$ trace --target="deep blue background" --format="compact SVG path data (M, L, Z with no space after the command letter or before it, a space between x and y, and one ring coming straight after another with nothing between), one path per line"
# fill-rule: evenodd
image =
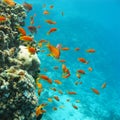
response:
M74 53L72 50L66 53L63 53L61 57L67 60L67 64L69 67L72 73L74 73L76 68L77 69L80 67L84 69L88 69L84 65L80 65L77 61L77 57L84 57L90 60L90 64L94 69L93 73L87 75L83 79L84 83L82 87L77 88L72 84L74 83L73 79L75 79L73 75L69 80L69 86L65 81L63 85L60 89L64 90L69 89L75 90L75 91L79 92L79 95L72 99L80 98L81 103L79 111L70 111L70 114L65 111L67 116L63 116L59 119L59 115L63 112L58 111L57 113L53 113L53 116L56 116L56 120L63 120L67 120L69 115L69 119L74 120L120 120L120 89L119 91L120 85L120 49L120 0L39 0L35 2L32 0L27 0L27 2L33 4L33 10L28 13L26 21L26 27L25 25L26 31L29 24L29 17L35 13L37 15L35 18L35 25L41 25L41 28L35 36L35 39L38 40L42 39L42 38L50 40L52 44L57 45L55 44L60 43L73 49L76 47L80 47L81 50L80 53ZM43 54L39 54L42 63L41 67L47 67L50 71L46 74L55 79L57 72L52 71L51 66L57 65L60 66L60 64L52 59L47 57ZM56 33L51 34L51 36L47 36L46 33L51 26L49 26L43 21L46 19L52 19L56 21L58 30ZM52 11L51 9L49 17L42 14L44 9L48 9L51 4L55 5ZM97 52L93 55L87 55L84 51L89 48L95 48ZM90 89L92 87L98 88L100 91L100 96L96 96L96 95L92 93ZM103 82L107 82L107 87L102 91L100 87ZM54 93L49 93L43 94L43 101L44 99L44 95L47 97L51 95L50 94L54 95ZM52 115L50 108L48 107L48 111L47 113L50 117L49 112ZM46 4L48 8L42 8L42 4ZM61 11L64 11L64 16L61 16ZM79 116L77 117L71 114L71 112ZM64 102L64 97L60 96L63 100ZM83 113L82 117L79 113ZM51 119L54 120L54 118Z

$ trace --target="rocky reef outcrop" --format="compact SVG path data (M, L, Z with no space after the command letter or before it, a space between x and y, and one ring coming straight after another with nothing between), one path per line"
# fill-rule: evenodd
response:
M34 55L30 55L29 51L25 48L27 48L27 44L20 40L20 33L18 30L18 26L20 27L25 25L24 18L25 20L26 14L25 10L23 6L15 3L10 2L6 0L8 2L2 1L0 1L0 119L3 120L36 120L35 109L37 105L38 101L38 100L35 93L35 79L39 71L40 61L36 53ZM35 41L32 41L30 44L35 47Z

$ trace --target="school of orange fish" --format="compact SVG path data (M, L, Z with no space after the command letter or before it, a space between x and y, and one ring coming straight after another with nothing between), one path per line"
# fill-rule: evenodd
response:
M68 79L71 75L72 74L68 68L65 63L67 61L63 59L60 59L61 53L61 51L68 51L71 49L68 47L64 47L60 44L59 44L56 46L52 45L48 40L41 39L37 44L37 47L40 49L44 47L45 48L49 50L49 54L46 55L49 56L50 56L56 59L53 60L58 60L62 65L62 75L61 79ZM61 81L57 79L53 81L52 79L47 76L43 74L39 74L36 80L36 85L38 92L39 97L42 91L43 91L43 87L41 83L40 84L40 80L44 80L48 82L50 84L54 83L53 82L59 85L62 85L62 83ZM24 29L24 28L17 26L17 28L20 33L21 34L20 39L21 40L28 43L34 40L34 38L30 36L27 35L25 30ZM42 27L40 26L34 27L34 18L36 15L35 13L34 15L30 17L30 26L28 26L28 29L32 35L38 31L36 30ZM46 112L47 111L42 109L49 103L42 103L44 104L40 104L36 109L36 115L37 117L42 114ZM28 50L31 54L35 54L36 52L40 52L44 54L44 51L46 50L41 50L37 51L37 48L32 46L28 46ZM84 70L80 69L78 70L76 70L76 77L79 79L84 75L86 74ZM32 5L26 2L24 2L23 7L29 12L31 9L32 11ZM43 11L43 15L50 15L50 10L52 13L52 9L54 9L54 5L50 5L49 8L49 10L45 10ZM79 56L77 60L82 64L89 64L89 60L88 62L87 59L80 57L79 59ZM52 27L47 33L47 35L54 34L57 29L58 28ZM60 101L60 100L59 96L53 96L52 98L48 98L48 102L52 102L53 100ZM50 25L54 25L58 22L48 19L44 21L48 24ZM89 54L93 54L97 51L93 48L89 48L91 49L87 49L85 52ZM15 4L13 0L4 0L4 2L5 2L11 6L14 6ZM96 88L91 88L91 91L97 95L101 94L100 93ZM71 95L75 95L78 93L75 91L67 91L67 93L65 94ZM53 87L52 86L51 90L56 91L58 91L62 96L63 92L62 90L57 90L57 88ZM5 19L8 19L1 15L0 18L0 22L3 22L7 20ZM79 85L83 83L79 81L75 81L74 83L75 85ZM106 82L104 82L101 86L102 89L106 88ZM77 47L73 49L75 52L79 52L80 48L78 47ZM93 70L92 66L88 67L88 71L92 72ZM78 106L73 104L72 103L73 108L77 110L78 108ZM54 66L53 68L54 70L58 70L59 68L58 66ZM64 11L60 12L61 16L64 16ZM51 108L55 111L56 109L57 111L57 107L56 107ZM41 7L46 8L46 4L45 4ZM80 101L81 100L76 100L76 103L79 103ZM69 99L65 100L68 102L71 100ZM60 108L63 108L65 106L60 106ZM47 69L46 70L47 72Z

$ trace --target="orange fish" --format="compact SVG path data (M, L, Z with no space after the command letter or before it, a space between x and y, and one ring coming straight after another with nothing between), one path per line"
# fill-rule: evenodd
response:
M101 87L101 88L105 89L103 88L106 88L106 82L104 82Z
M68 78L70 75L70 73L67 74L62 76L62 78Z
M63 73L62 78L68 78L70 76L70 72L68 68L67 68L65 64L64 65L63 63L62 68Z
M71 99L66 99L67 102L71 101L69 100Z
M80 100L76 100L76 103L80 103Z
M65 64L62 64L62 69L63 73L62 78L68 78L70 76L70 72L68 68L67 68Z
M65 106L64 105L60 105L59 108L64 108Z
M51 54L47 54L47 56L53 56Z
M56 70L58 70L60 68L57 66L52 67Z
M42 114L46 112L44 109L43 111L44 105L40 104L42 105L40 105L37 107L36 108L36 117L37 117Z
M46 43L48 41L44 39L42 39L38 42L41 43Z
M51 84L52 84L52 80L51 79L47 79L47 82ZM44 80L45 80L45 79L44 78Z
M33 41L33 38L29 36L22 36L21 35L20 40L27 42L29 42Z
M38 89L42 89L42 84L37 82L36 84L38 88Z
M37 28L41 28L40 24L39 26L38 24Z
M25 3L24 1L23 6L28 12L31 10L32 10L32 5L26 2Z
M91 71L93 70L92 67L89 67L88 70Z
M65 72L66 70L67 69L65 64L62 64L62 71Z
M77 70L78 73L85 74L85 71L83 70Z
M63 62L62 63L66 62L66 60L59 60L59 62Z
M58 101L60 101L59 97L58 96L54 96L54 99Z
M34 23L34 16L30 16L30 24L33 25Z
M47 33L47 35L49 35L53 32L57 31L57 28L51 28Z
M81 79L79 78L81 78L80 73L76 73L77 78Z
M38 75L40 76L36 79L41 79L45 80L49 83L52 84L52 80L45 75Z
M57 59L59 59L60 55L60 50L54 46L49 43L48 44L47 46L50 52L50 55Z
M83 63L88 64L88 60L87 62L85 58L78 58L78 62L79 61Z
M78 85L79 83L79 81L75 81L75 85Z
M82 84L82 81L78 82L80 81L76 81L75 84L76 85Z
M38 89L38 93L39 97L40 95L43 90L44 89Z
M79 51L81 49L79 48L75 48L75 51Z
M56 91L57 91L57 89L53 87L54 88L50 88L51 90Z
M0 22L5 22L7 20L6 17L0 15Z
M50 5L50 9L51 9L55 6L52 5Z
M20 27L18 27L18 30L22 36L26 36L26 30L25 32L24 28Z
M62 64L62 69L63 73L70 73L68 68L67 68L65 64Z
M77 93L73 91L68 91L67 93L71 95L76 95Z
M93 49L89 49L85 51L89 53L94 53L96 51Z
M43 45L42 41L41 43L40 41L38 44L39 47L42 47Z
M36 53L36 48L32 47L28 47L28 49L29 53L33 55L34 54Z
M48 41L43 39L39 41L38 44L39 47L42 47L43 43L46 43Z
M63 83L59 80L54 80L54 82L60 85L61 84Z
M46 4L43 4L42 7L45 8L46 6Z
M62 95L63 94L62 90L58 90L58 92Z
M45 20L46 23L51 24L56 24L56 22L51 20Z
M44 107L48 105L47 103L43 103L40 105Z
M64 12L62 10L61 15L64 16Z
M48 101L51 102L52 102L52 98L48 98Z
M28 26L28 30L32 33L37 33L37 28L34 26Z
M57 110L57 108L55 107L51 108L54 110Z
M69 69L67 67L65 70L65 73L69 74Z
M4 0L2 1L12 7L16 5L17 4L13 1L15 0Z
M93 88L90 89L96 94L99 95L100 93L97 89Z
M46 9L43 13L44 15L48 15L49 13L48 9L47 11Z
M78 107L77 106L72 104L72 105L74 109L78 109Z
M39 75L39 77L46 80L49 79L46 75Z
M64 48L60 48L65 51L69 50L69 48L67 47L62 47Z
M79 84L82 84L84 82L80 81Z
M24 71L20 71L18 74L18 75L25 76L25 72Z

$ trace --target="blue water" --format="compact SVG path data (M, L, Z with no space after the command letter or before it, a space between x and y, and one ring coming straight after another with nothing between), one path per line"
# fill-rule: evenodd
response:
M53 102L48 104L45 109L48 111L44 115L42 120L120 120L120 89L119 91L120 83L120 41L120 1L118 0L56 0L39 0L35 2L31 0L25 0L33 5L33 10L27 14L26 23L25 29L27 30L27 26L29 26L30 18L31 15L36 14L35 21L35 26L41 25L41 27L35 35L36 42L42 39L47 39L54 45L60 43L70 48L70 50L61 52L61 59L67 60L66 65L70 70L71 74L70 78L66 79L61 79L61 75L62 73L61 69L56 71L52 68L57 65L57 66L61 67L61 63L51 57L46 56L47 52L38 54L41 61L41 73L45 74L54 80L59 79L64 83L61 85L57 85L54 83L50 85L44 81L42 81L43 87L44 85L44 90L39 99L39 103L47 102L47 98L56 95L58 95L60 99L60 102L53 101ZM43 21L47 19L51 19L56 21L57 23L55 26L59 30L49 36L46 35L46 32L52 27ZM80 80L84 83L81 85L75 86L74 83L77 79L74 72L78 69L84 69L87 73ZM90 62L87 66L77 61L77 57L83 57L89 60ZM55 87L58 89L61 89L65 94L61 95L57 92L52 91L48 88ZM93 48L97 51L93 54L88 54L84 51L89 48ZM100 92L99 96L93 93L90 89L92 87L97 88ZM66 90L72 90L77 92L77 95L70 95L66 94ZM50 12L50 15L46 16L42 14L44 9L48 9ZM101 89L101 85L106 81L107 85L105 89ZM74 52L74 47L80 47L80 52ZM86 69L90 66L92 66L93 70L94 71L90 72ZM78 106L78 111L72 107L72 103ZM54 5L54 9L50 10L49 9L50 4ZM57 111L53 111L51 107L57 107L58 109ZM75 103L75 99L80 99L80 103ZM47 8L42 8L42 4L46 4ZM44 72L44 68L48 68L48 72ZM61 16L61 11L64 11L64 16ZM65 102L69 98L71 102ZM64 108L58 108L63 104ZM18 1L19 3L23 3L23 1Z

